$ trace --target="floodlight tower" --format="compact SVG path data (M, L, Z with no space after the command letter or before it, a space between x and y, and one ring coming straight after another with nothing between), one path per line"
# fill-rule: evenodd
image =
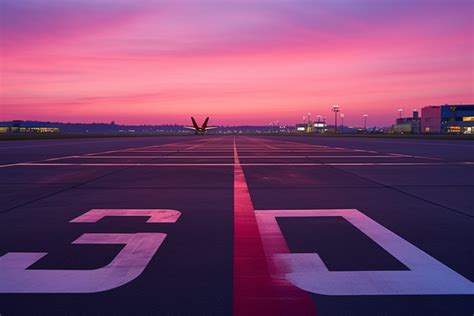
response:
M364 119L364 132L367 132L367 120L368 114L365 114L363 115Z
M399 108L401 109L398 109L399 115L399 117L401 120L402 116L403 109Z
M337 115L340 110L339 107L339 105L333 105L332 111L335 113L335 123L334 132L337 133Z

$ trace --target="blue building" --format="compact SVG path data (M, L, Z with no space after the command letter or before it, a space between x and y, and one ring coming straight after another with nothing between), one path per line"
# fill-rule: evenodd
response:
M422 133L441 134L474 134L474 105L450 105L437 106L429 106L422 109L422 114L421 127Z

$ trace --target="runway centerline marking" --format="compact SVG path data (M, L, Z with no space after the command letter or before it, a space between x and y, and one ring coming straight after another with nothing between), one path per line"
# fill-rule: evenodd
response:
M310 297L307 293L295 287L285 280L273 277L269 274L267 263L255 215L254 208L239 157L236 143L234 137L234 275L234 288L233 307L234 315L250 315L260 311L269 315L278 313L284 315L315 315L315 308Z

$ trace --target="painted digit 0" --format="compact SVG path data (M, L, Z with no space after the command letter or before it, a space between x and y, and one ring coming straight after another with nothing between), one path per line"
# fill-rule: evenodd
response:
M362 213L355 209L343 209L341 210L262 210L256 211L256 217L261 235L264 248L273 276L284 278L297 287L312 293L328 295L435 295L474 294L474 284L469 280ZM335 217L344 218L409 268L407 271L329 271L320 256L315 253L290 253L276 219L280 217Z

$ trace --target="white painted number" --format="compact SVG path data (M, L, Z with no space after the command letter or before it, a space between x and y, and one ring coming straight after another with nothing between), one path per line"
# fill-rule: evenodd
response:
M276 277L283 277L297 287L316 294L333 295L438 295L461 294L474 294L474 286L472 282L365 215L356 209L346 209L342 210L269 210L256 211L256 216L266 256L271 260L270 265L271 273ZM317 253L290 253L276 219L278 217L342 217L348 221L405 265L410 270L402 271L330 271Z
M8 253L0 258L0 293L92 293L110 290L130 282L141 274L159 248L166 236L162 233L140 233L122 234L86 233L75 240L72 244L124 244L125 246L109 264L102 268L91 270L37 270L28 268L48 253ZM149 216L147 223L176 223L181 213L174 210L162 210L158 209L148 210L113 209L94 209L70 221L74 223L94 223L107 216Z

